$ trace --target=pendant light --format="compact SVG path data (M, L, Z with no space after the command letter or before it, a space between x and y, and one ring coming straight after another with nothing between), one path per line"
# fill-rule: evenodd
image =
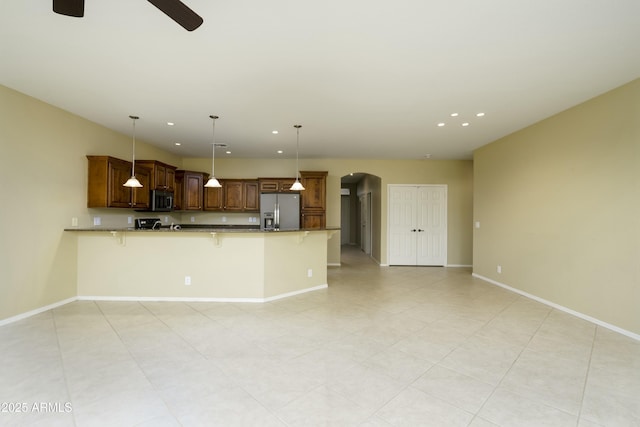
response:
M132 169L131 176L122 186L134 188L139 188L144 187L135 176L135 124L139 117L137 116L129 115L133 122L133 137L132 160Z
M296 128L296 134L297 132L296 139L296 177L295 181L291 187L290 188L291 191L301 191L306 189L304 187L299 180L299 164L298 166L299 160L298 158L299 154L299 131L302 126L300 125L294 125L294 128Z
M212 145L212 161L211 176L207 182L203 187L214 188L219 188L222 186L219 182L215 177L214 171L215 163L215 121L220 117L212 115L209 116L213 122Z

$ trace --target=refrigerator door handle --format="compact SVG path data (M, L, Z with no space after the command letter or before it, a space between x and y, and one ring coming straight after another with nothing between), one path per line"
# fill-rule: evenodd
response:
M280 217L279 219L280 214L279 209L279 205L277 202L274 206L274 228L279 228L279 223Z

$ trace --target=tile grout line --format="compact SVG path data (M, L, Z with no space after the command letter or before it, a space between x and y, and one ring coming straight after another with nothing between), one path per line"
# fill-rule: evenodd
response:
M589 376L591 369L593 355L595 348L597 335L598 333L599 327L597 324L594 329L592 342L591 349L589 356L585 378L582 391L582 396L579 407L577 421L576 426L578 427L580 423L580 420L582 416L582 411L584 406L584 402L586 393Z
M529 339L526 344L522 346L522 348L518 354L514 359L509 368L495 386L492 391L482 404L475 414L471 421L469 425L471 425L475 419L479 417L479 415L486 404L495 394L496 390L498 389L521 356L538 332L544 323L548 318L553 310L554 309L549 309L546 315L542 320L536 329L531 335ZM498 314L502 313L517 302L521 298L516 298L506 307Z
M68 370L65 363L63 355L62 347L60 343L60 338L58 332L58 323L56 317L55 309L51 309L51 315L56 335L56 341L58 348L64 381L68 397L71 403L73 409L73 401L71 391L68 383L67 374ZM74 426L77 426L75 411L72 410L72 414Z
M163 403L169 414L171 414L178 424L181 424L178 418L174 413L168 403L162 395L162 393L158 390L136 358L127 344L123 340L121 335L109 319L100 306L98 302L94 302L103 317L118 338L118 339L125 349L140 371L154 391L157 396ZM151 314L155 318L159 321L162 322L158 317L140 302L135 302ZM142 421L142 423L153 420L152 417L151 419Z

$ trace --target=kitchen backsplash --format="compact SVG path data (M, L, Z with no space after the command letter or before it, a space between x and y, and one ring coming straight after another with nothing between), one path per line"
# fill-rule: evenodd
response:
M259 213L234 213L212 212L136 212L134 211L114 212L114 209L89 209L84 213L74 218L70 218L70 223L65 225L66 228L90 228L133 227L136 218L159 218L163 225L180 224L215 224L238 225L260 225Z

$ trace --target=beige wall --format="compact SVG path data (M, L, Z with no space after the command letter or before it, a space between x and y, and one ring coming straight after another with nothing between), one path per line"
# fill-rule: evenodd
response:
M0 213L0 321L77 295L76 248L73 242L62 230L71 226L71 217L78 217L81 228L91 226L93 216L101 216L103 225L126 226L128 217L139 215L129 210L86 209L87 154L102 154L127 159L131 157L131 136L118 133L0 85L0 183L5 204ZM387 215L386 188L388 184L449 184L449 263L454 264L471 264L472 238L472 161L420 160L307 159L300 159L300 169L305 170L327 170L327 226L338 226L340 222L340 178L352 172L365 172L381 177L379 262L387 263L386 227ZM291 176L295 173L293 160L233 159L216 159L216 175L223 178L273 176ZM137 143L137 158L157 159L183 168L210 171L210 159L183 159L142 142ZM327 263L332 264L340 263L340 239L335 235L328 243ZM191 215L175 213L167 216L169 221L188 222ZM219 218L217 214L198 213L196 223ZM127 115L133 112L123 112L123 121L129 122ZM137 126L144 126L144 115Z
M474 273L635 333L640 334L640 79L628 84L479 149L474 153L474 219L482 225L474 233L473 266ZM502 265L502 274L496 273L497 265Z
M100 215L106 221L123 221L122 214L86 208L87 165L86 154L107 154L126 159L131 157L131 137L119 134L89 121L9 89L0 85L0 193L3 204L0 215L0 320L76 296L75 248L73 239L63 233L63 228L71 226L71 217L78 217L81 226L88 226L93 215ZM141 142L137 146L139 158L149 157L174 163L179 159ZM123 114L123 121L129 121L127 114Z

